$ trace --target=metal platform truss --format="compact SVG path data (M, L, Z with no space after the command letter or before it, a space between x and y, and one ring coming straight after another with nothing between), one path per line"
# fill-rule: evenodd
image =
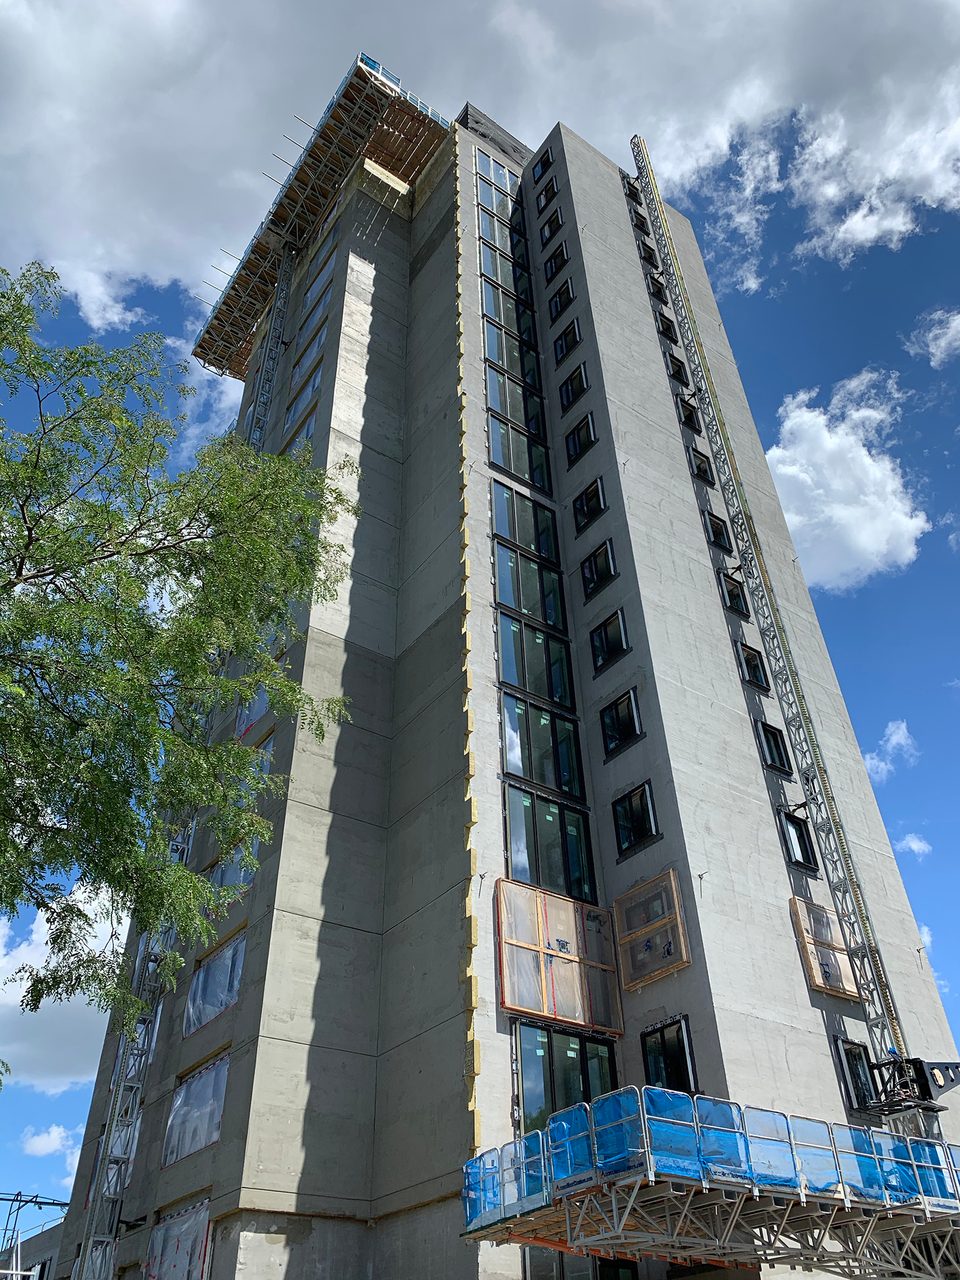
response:
M450 129L450 122L402 86L399 78L361 51L339 85L270 208L250 242L196 340L194 354L204 366L218 373L245 379L256 330L273 299L287 245L297 251L305 248L356 161L364 155L408 184L420 173Z
M297 253L289 241L284 244L270 314L269 329L263 358L258 374L247 441L258 454L262 451L264 436L271 403L276 373L283 350L283 335Z
M143 1092L154 1043L156 1024L164 989L159 969L160 962L175 940L171 929L156 938L143 933L140 937L131 988L144 1007L132 1035L121 1034L113 1077L109 1105L88 1201L80 1248L72 1275L77 1280L112 1280L114 1250L119 1231L122 1205L128 1179L128 1169L135 1152L141 1116ZM193 822L176 831L169 844L170 861L184 863L190 855L194 833Z
M874 930L791 649L705 355L645 143L637 136L631 140L638 180L661 259L661 267L683 345L704 428L711 447L717 477L736 542L740 563L794 755L811 825L816 833L823 865L865 1015L869 1040L875 1062L888 1058L891 1047L904 1059L908 1056L904 1035ZM932 1116L925 1123L934 1132L940 1127Z

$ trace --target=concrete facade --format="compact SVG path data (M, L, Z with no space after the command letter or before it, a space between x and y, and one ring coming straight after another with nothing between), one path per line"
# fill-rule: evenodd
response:
M202 956L188 956L176 991L165 996L115 1261L119 1275L138 1275L158 1221L205 1201L208 1276L415 1280L623 1277L639 1272L461 1241L461 1163L527 1125L534 1092L517 1025L565 1037L563 1055L580 1055L585 1089L648 1081L644 1032L684 1017L700 1091L834 1120L849 1114L835 1038L865 1041L859 1002L810 989L790 920L790 898L832 906L825 880L787 860L776 814L802 799L795 777L763 767L753 720L782 725L775 695L745 682L736 644L763 649L753 623L724 607L716 575L730 560L705 538L704 510L724 517L718 493L690 474L696 439L681 428L667 358L683 352L658 332L644 267L620 169L560 124L534 153L470 107L412 184L361 158L298 266L264 448L284 450L309 418L313 463L328 469L347 459L362 512L331 531L348 551L349 575L335 601L314 606L290 661L310 693L348 697L351 717L318 742L302 727L261 717L247 740L273 739L272 768L290 777L286 795L265 807L275 834L244 897L222 923L221 938L246 937L237 999L187 1038L181 1035L189 985ZM672 871L679 887L689 963L621 993L624 1035L607 1037L582 1024L507 1013L498 968L496 881L513 873L504 820L509 787L558 813L568 862L573 821L589 832L596 904L606 908L637 885ZM918 936L689 223L671 210L671 225L734 447L914 1056L957 1056L931 974L917 963ZM546 452L551 480L539 486L496 459L490 398L490 239L498 210L504 257L513 257L520 306L539 336L521 352L528 396L511 440ZM499 567L525 547L496 532L492 485L553 515L558 555L526 554L525 573L560 573L566 610L554 623L505 602ZM171 1102L185 1076L230 1054L218 1137L164 1166ZM563 769L557 716L573 726L581 783L554 786L510 768L506 700L526 698L526 715L552 716L553 769ZM507 679L498 631L510 619L569 651L572 705ZM69 1276L107 1107L117 1039L107 1036L56 1275ZM312 320L303 300L326 263L329 291L317 394L293 419ZM635 849L618 845L613 804L646 781L654 798L656 829ZM600 712L633 689L641 730L620 750L608 750ZM621 609L628 651L596 671L592 632ZM580 562L609 539L617 574L586 599ZM589 413L595 441L569 465L565 436ZM604 508L578 532L578 499L598 479ZM483 165L505 175L484 221ZM526 232L509 237L510 169ZM554 340L575 319L577 340L570 355L554 357ZM565 409L571 371L583 364L587 388ZM254 353L239 422L252 401L261 352ZM218 856L198 840L190 856L199 871ZM573 300L553 319L554 295L568 280ZM201 1280L200 1271L158 1268L150 1276ZM565 263L548 281L543 264L564 244ZM559 229L542 245L539 229L559 210ZM555 179L558 192L538 210L537 197ZM613 1075L591 1076L600 1053ZM548 1077L559 1090L561 1056Z

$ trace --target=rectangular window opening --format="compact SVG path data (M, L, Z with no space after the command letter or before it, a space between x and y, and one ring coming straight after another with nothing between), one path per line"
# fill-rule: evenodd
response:
M732 553L733 546L728 527L724 520L710 511L705 511L705 518L709 540L712 545L727 553Z
M642 726L639 714L636 688L632 688L600 711L600 718L605 755L609 756L640 740L643 736Z
M653 1086L682 1092L697 1093L698 1086L687 1015L682 1016L650 1027L641 1034L641 1044L646 1082Z
M589 599L618 576L614 556L612 541L606 540L581 562L581 577L585 598Z
M613 817L618 847L621 857L630 855L651 841L659 834L653 800L652 786L649 780L613 802Z
M615 925L624 990L634 990L667 975L690 963L678 882L675 871L669 870L622 894L614 903Z
M688 457L692 474L701 482L711 486L715 486L715 478L712 463L708 455L702 451L692 447L688 447Z
M565 443L568 466L572 466L597 440L596 430L592 414L587 414L565 435Z
M585 364L580 364L559 386L559 396L562 413L570 409L585 393L590 388Z
M761 748L762 759L766 767L784 774L791 774L792 770L785 737L780 728L765 721L754 720L756 726Z
M628 652L629 648L622 610L619 610L590 631L591 652L595 672L600 672L618 658Z
M597 477L583 490L574 498L572 506L575 527L578 534L582 532L606 511L605 496L601 477Z
M780 815L781 832L789 863L805 871L818 872L818 865L814 842L808 821L796 813L781 808Z

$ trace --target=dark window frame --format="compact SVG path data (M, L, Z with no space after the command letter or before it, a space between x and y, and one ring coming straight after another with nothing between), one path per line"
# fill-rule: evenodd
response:
M490 495L491 509L491 527L498 542L505 544L531 558L542 561L553 569L560 566L560 553L559 530L556 512L551 508L498 479L493 479L491 483ZM520 542L517 538L497 526L497 503L495 485L507 491L513 504L512 511L513 534L518 533L516 502L528 502L532 505L531 522L539 544L540 540L539 526L542 519L546 516L546 523L551 531L549 539L557 552L552 555L540 549L534 549Z
M649 293L655 300L663 305L669 305L669 295L662 277L658 272L652 271L647 273L647 284Z
M553 159L552 148L547 147L537 160L532 167L532 177L534 184L538 184L547 171L549 170L553 163Z
M782 807L778 811L780 833L788 864L795 869L814 875L819 875L819 864L815 845L809 821ZM798 841L807 856L799 859L795 855L787 829L791 829L798 833Z
M686 387L690 387L691 385L688 372L686 366L681 359L672 352L665 352L668 363L668 370L670 378L677 383Z
M755 730L760 748L761 758L765 768L783 776L793 776L793 769L786 737L783 730L778 726L754 716Z
M649 778L616 797L611 801L615 840L618 853L618 862L633 856L638 852L660 839L662 835L658 822L652 787L652 780ZM643 797L643 811L645 812L649 829L625 842L622 838L622 828L617 812L626 809L631 829L636 830L634 819L635 801L637 797Z
M718 570L718 582L724 607L742 619L750 619L749 600L745 584L731 572L724 570ZM744 599L744 604L742 608L732 600L729 590L732 585Z
M611 1082L614 1090L618 1087L618 1076L614 1041L601 1036L582 1034L571 1027L547 1025L536 1022L528 1018L517 1018L515 1042L518 1062L520 1066L520 1125L524 1132L526 1121L523 1105L524 1090L522 1049L520 1027L527 1026L538 1032L545 1032L548 1036L559 1035L580 1041L580 1067L582 1091L589 1095L589 1077L586 1044L590 1043L606 1047L609 1051L608 1058L611 1068ZM553 1112L557 1098L553 1047L548 1039L546 1059L549 1064L550 1090L550 1099L544 1098L547 1115Z
M504 837L511 878L520 883L529 883L548 892L559 892L542 882L541 866L543 854L540 848L540 829L536 808L538 801L559 808L561 854L564 863L565 895L575 901L597 904L596 871L590 834L589 814L586 809L550 794L542 794L537 786L528 782L522 785L515 781L505 781L503 785ZM526 880L515 874L512 861L513 840L510 823L511 812L510 791L530 798L533 814L532 828L537 877ZM583 851L586 863L584 874L586 897L573 892L576 886L571 866L571 855L567 838L566 814L569 810L579 818L585 846Z
M582 342L582 336L579 319L575 316L560 333L554 339L554 349L555 365L557 369Z
M565 434L564 439L568 470L574 466L597 442L597 434L593 412L589 412ZM586 435L587 443L575 453L571 453L570 442L574 439L579 440L581 430L586 425Z
M496 537L494 541L494 574L495 598L497 606L515 618L525 620L532 619L549 631L567 636L567 614L564 592L563 575L559 568L539 559L516 546ZM495 550L501 546L506 553L528 560L537 570L540 614L531 614L505 600L500 599L499 592L500 580L499 559ZM553 575L557 581L557 599L560 611L560 622L552 622L545 617L545 602L547 598L544 588L544 572ZM522 586L522 572L518 560L517 571L517 581Z
M555 173L537 194L536 199L536 206L538 215L542 214L551 202L559 196L559 186L556 174Z
M833 1038L841 1081L849 1110L860 1113L869 1111L871 1103L876 1102L876 1095L869 1048L867 1044L855 1041L845 1036L838 1035ZM858 1057L862 1057L871 1089L870 1096L861 1093L856 1076L851 1068L848 1050L855 1050Z
M546 793L582 804L585 800L583 762L583 757L579 736L578 721L573 715L558 711L531 699L529 695L522 696L505 690L500 694L500 710L502 718L506 720L505 703L508 698L517 703L523 703L528 710L532 710L550 717L550 735L553 772L559 785L561 779L559 741L556 721L561 720L570 725L575 758L573 762L579 789L575 791L569 791L558 785L554 787L534 777L515 772L508 765L506 735L503 735L502 752L502 768L504 778L519 779L531 786ZM533 761L533 743L528 722L526 752L529 759Z
M570 258L566 240L563 240L544 261L543 266L545 283L550 283L563 269L569 262Z
M553 494L547 446L542 439L530 433L519 425L510 421L501 413L487 410L488 455L491 468L498 474L511 477L548 496ZM510 466L504 461L498 461L495 456L494 433L494 424L500 424L507 432L508 447ZM517 470L513 465L518 436L524 441L527 455L527 471ZM542 473L542 480L535 478Z
M570 715L575 713L575 694L573 678L573 656L569 639L547 625L531 620L525 615L517 616L516 612L497 605L497 655L499 682L503 689L519 691L525 699L532 699ZM565 654L566 664L566 677L569 688L570 702L564 702L557 694L552 677L552 669L547 661L544 666L549 692L545 695L530 687L527 682L529 678L528 631L540 632L548 643L562 646ZM517 683L509 679L504 672L502 645L501 618L520 627L520 651L523 670L519 673L523 682Z
M539 230L541 249L545 248L561 230L564 224L562 207L557 205L544 223L540 225Z
M747 645L741 638L737 644L737 653L743 681L750 686L766 693L770 692L771 687L764 660L762 651L753 646ZM751 663L748 654L757 659L757 664L759 668L760 678L751 672Z
M699 435L703 434L698 407L691 397L676 392L675 396L678 418L681 426Z
M600 709L599 716L605 759L610 759L634 744L644 739L645 735L639 711L637 687L633 686ZM616 713L618 724L621 718L617 709L624 703L628 706L634 729L631 733L614 738L608 731L608 713Z
M590 388L590 383L585 362L580 362L561 383L558 390L561 410L561 415L566 414L587 392Z
M580 562L581 581L585 602L594 598L607 586L619 577L612 539L608 538L602 542ZM606 558L606 574L601 577L599 571L599 557ZM589 585L586 569L590 564L595 575Z
M633 204L630 211L632 224L635 230L639 231L644 236L650 236L650 225L644 213L641 208Z
M590 630L589 637L594 673L598 675L631 651L631 647L622 606ZM607 640L611 623L617 623L620 637L620 647L613 651L608 648ZM603 639L603 653L599 653L597 641Z
M647 1046L647 1041L659 1035L666 1059L664 1033L679 1024L687 1069L687 1083L690 1088L678 1090L692 1094L699 1093L699 1088L688 1015L683 1014L653 1025L640 1032L640 1048L645 1082L651 1084Z
M660 262L657 256L654 245L646 238L642 236L639 241L640 245L642 259L656 270L660 270Z
M692 445L687 445L687 452L691 475L698 481L711 487L716 487L716 480L712 460L708 454Z
M734 550L733 544L728 525L724 519L708 509L704 509L704 521L709 544L727 554L732 554Z
M608 510L602 475L598 475L573 498L571 505L571 511L573 516L575 531L578 536L585 531ZM599 506L593 508L592 499L594 490L599 500Z
M548 300L548 308L550 320L552 326L576 299L576 293L571 279L567 277L558 287Z
M659 335L676 346L679 342L679 335L676 326L671 318L661 311L656 311L657 327Z

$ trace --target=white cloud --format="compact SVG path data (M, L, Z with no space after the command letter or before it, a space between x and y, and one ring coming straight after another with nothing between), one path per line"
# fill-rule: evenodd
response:
M12 1069L7 1085L20 1084L49 1095L57 1095L72 1087L87 1084L95 1078L107 1020L104 1014L78 1000L45 1005L36 1013L24 1013L20 1008L21 986L10 977L22 965L40 965L46 952L46 930L43 921L35 917L27 935L15 938L9 921L0 921L0 1052Z
M920 510L895 457L886 450L892 428L901 416L905 393L900 390L895 373L866 369L836 385L826 408L814 404L818 389L800 391L784 399L779 411L780 433L778 442L766 454L808 584L836 591L857 587L876 574L905 568L916 558L920 537L932 527L925 513Z
M904 344L907 351L912 355L927 359L933 369L940 369L950 360L960 355L960 311L947 311L940 308L921 317L917 327Z
M824 0L743 0L734 6L694 0L680 7L647 0L598 0L585 24L580 0L498 0L469 12L470 41L463 43L464 6L421 0L414 23L407 8L369 2L336 7L286 0L281 15L253 0L147 0L119 6L111 0L7 0L0 8L0 239L12 265L36 254L56 263L96 324L124 324L134 315L133 284L179 281L209 297L210 262L231 269L220 248L241 252L276 190L260 170L284 176L274 152L293 157L284 133L304 139L293 114L316 120L355 50L366 42L423 97L450 116L469 98L535 147L559 116L606 153L626 162L630 134L644 132L665 186L676 193L716 179L719 166L734 160L724 180L730 225L739 227L747 252L739 282L757 288L764 205L779 183L807 218L806 249L843 260L874 243L895 246L918 226L924 209L960 208L960 10L954 0L876 0L868 6Z
M918 761L920 753L915 740L909 730L905 720L895 720L887 723L876 751L865 753L863 758L870 778L876 784L880 784L888 780L895 771L897 763L901 761L911 766Z
M929 927L923 923L918 926L922 944L928 952L932 949L933 943L933 936Z
M212 437L229 429L235 422L243 391L243 384L232 378L218 376L207 371L190 357L194 339L202 321L195 309L190 307L182 335L166 337L167 350L175 360L187 362L187 371L185 381L193 393L184 405L185 421L180 428L174 452L174 462L181 464L189 462L195 450Z
M38 1132L28 1126L21 1134L21 1150L26 1156L43 1157L54 1155L63 1155L66 1173L59 1183L69 1190L73 1184L80 1157L83 1126L73 1130L67 1130L64 1126L53 1123L45 1130Z
M932 852L932 846L922 837L915 833L908 833L894 843L894 849L901 853L910 853L916 856L918 860L922 860Z

